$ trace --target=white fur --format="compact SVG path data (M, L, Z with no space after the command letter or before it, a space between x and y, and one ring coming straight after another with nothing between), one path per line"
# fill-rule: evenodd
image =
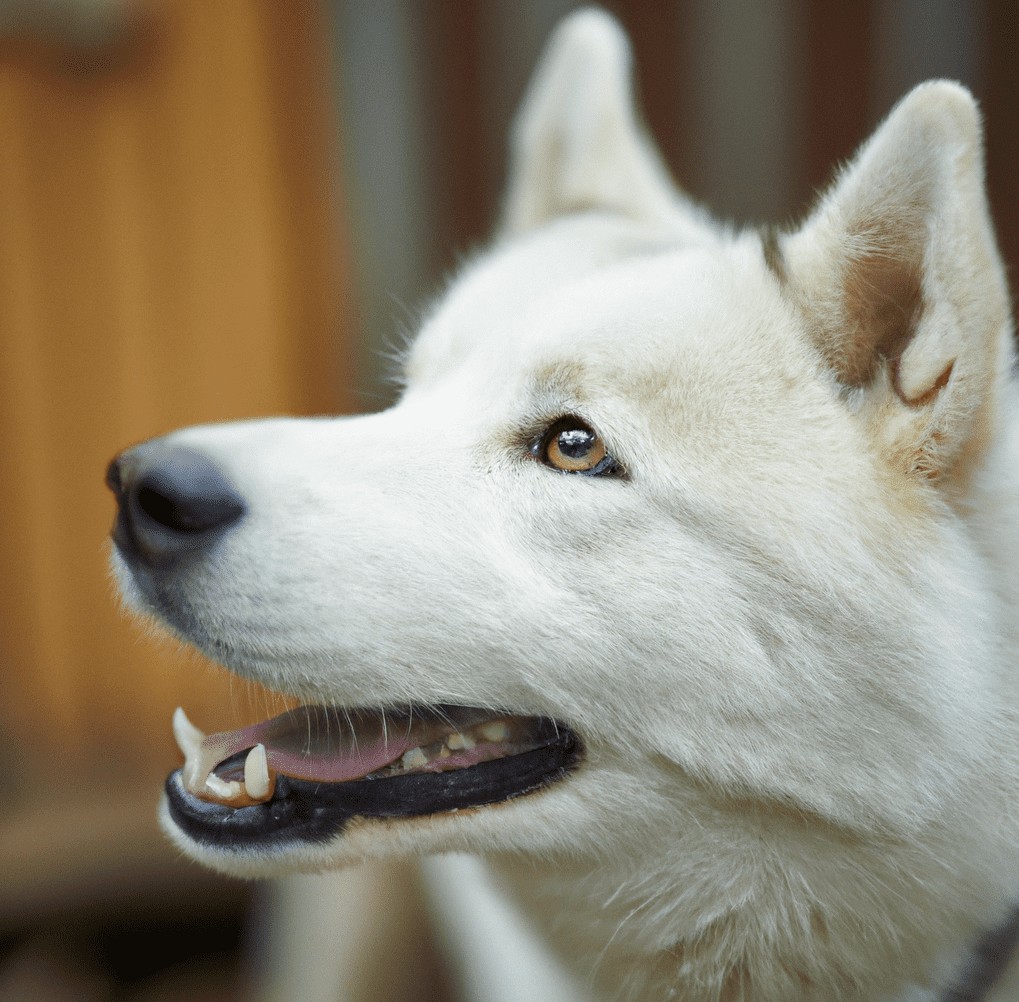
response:
M675 191L631 113L626 42L607 15L583 11L560 27L520 114L502 231L492 250L461 274L408 352L404 398L387 413L359 418L263 421L183 430L169 440L208 453L251 505L194 584L192 641L240 673L303 699L342 705L471 704L555 717L575 727L586 748L583 768L549 790L492 807L396 822L359 822L331 843L273 856L201 848L163 820L185 852L222 871L250 877L404 854L461 850L482 854L579 973L610 999L771 1000L872 997L944 978L979 931L997 920L1017 894L1019 458L1008 297L983 194L980 127L972 98L951 82L926 83L904 98L799 231L779 239L784 282L766 264L759 235L719 228ZM631 479L563 476L534 461L522 443L564 414L582 415ZM901 360L890 364L868 330L896 323L913 281L924 303ZM127 571L119 569L127 598L146 611ZM906 277L882 287L888 267Z

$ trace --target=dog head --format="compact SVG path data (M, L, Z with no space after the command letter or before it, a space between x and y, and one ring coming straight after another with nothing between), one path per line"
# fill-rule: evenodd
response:
M1004 859L1016 836L1006 810L1018 761L1012 722L1017 539L996 529L1016 508L1014 478L1003 484L991 471L1012 465L1009 300L983 193L980 127L972 98L954 83L926 83L904 98L798 231L778 235L721 228L674 188L633 115L626 43L606 15L583 11L556 34L518 117L504 217L492 248L459 275L406 354L404 396L390 411L366 417L267 420L187 429L129 450L111 464L109 480L119 499L113 565L128 604L239 674L305 701L302 709L244 731L205 737L180 716L176 730L189 762L169 779L162 823L185 852L225 872L251 876L421 850L514 852L589 869L582 891L609 935L633 908L646 913L620 930L612 949L672 958L665 980L696 961L724 973L744 964L757 983L862 985L868 971L921 969L932 948L978 924L1002 896Z

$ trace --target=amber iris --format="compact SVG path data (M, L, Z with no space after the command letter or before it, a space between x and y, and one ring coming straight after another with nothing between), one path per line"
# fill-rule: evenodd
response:
M546 460L548 464L558 469L570 472L581 472L591 470L600 463L606 454L605 446L599 436L587 427L579 425L562 429L550 436L546 449Z

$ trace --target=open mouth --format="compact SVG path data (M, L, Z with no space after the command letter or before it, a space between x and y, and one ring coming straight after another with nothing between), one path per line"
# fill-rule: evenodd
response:
M302 706L248 728L205 736L178 709L174 717L174 733L186 762L165 783L171 817L184 833L204 844L241 849L293 841L320 842L337 835L352 818L407 818L502 802L545 787L566 776L580 761L580 741L570 729L548 718L503 714L462 706L443 706L397 711Z

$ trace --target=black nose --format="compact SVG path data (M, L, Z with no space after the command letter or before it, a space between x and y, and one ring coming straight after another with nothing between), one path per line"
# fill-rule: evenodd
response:
M127 451L112 461L107 472L106 482L116 495L119 509L112 534L117 547L127 560L140 560L149 564L160 564L206 549L230 526L238 521L245 512L243 503L222 472L209 457L195 450L167 445L157 440Z

